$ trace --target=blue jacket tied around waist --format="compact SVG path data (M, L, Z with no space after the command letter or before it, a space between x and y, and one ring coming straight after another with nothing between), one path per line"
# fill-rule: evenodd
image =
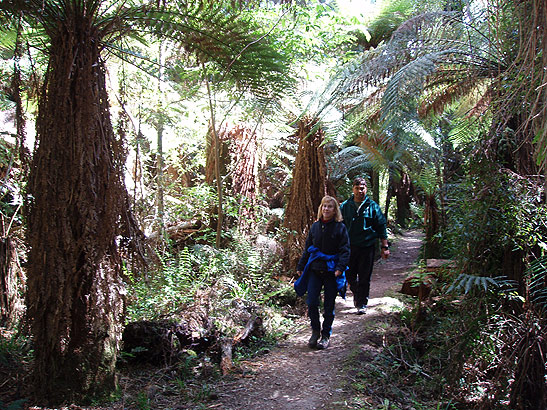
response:
M305 266L302 274L294 284L294 288L298 296L302 296L306 293L308 285L310 266L313 261L317 259L320 259L325 261L327 265L327 270L330 272L334 272L339 258L338 254L334 255L330 255L322 253L316 246L311 246L306 250L310 253L309 258ZM345 272L341 272L343 273L336 278L338 294L345 299L346 287L346 279Z

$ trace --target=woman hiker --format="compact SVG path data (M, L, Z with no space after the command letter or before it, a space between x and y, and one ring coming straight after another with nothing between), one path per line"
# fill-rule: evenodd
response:
M312 330L312 334L307 344L312 348L324 349L328 348L335 312L335 300L338 292L345 297L345 271L349 262L350 252L349 238L346 227L342 221L342 217L337 200L330 196L324 196L318 210L317 221L312 224L306 240L305 248L297 266L297 272L300 276L295 285L296 292L301 296L307 291L308 314ZM323 303L324 309L323 322L321 327L319 309L321 292L324 288L324 298Z

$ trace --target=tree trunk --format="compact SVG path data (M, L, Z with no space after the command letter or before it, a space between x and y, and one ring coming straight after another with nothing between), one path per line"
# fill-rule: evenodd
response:
M377 170L373 169L371 172L372 192L372 199L378 204L380 204L380 174Z
M0 240L0 325L10 328L16 325L24 311L23 297L26 279L20 265L17 250L17 243L13 238L11 228L20 208L16 208L14 215L1 215L2 233ZM26 125L23 103L21 96L21 73L19 63L22 54L21 35L21 24L17 28L17 34L14 55L14 70L10 92L15 102L15 123L17 135L17 143L9 163L2 178L6 182L13 177L12 169L15 158L19 156L22 173L21 180L25 180L28 167L28 153L25 147Z
M431 258L438 258L440 255L440 247L436 235L439 231L439 214L435 195L427 195L425 198L424 215L425 237L424 259Z
M162 87L163 75L163 63L162 59L163 43L161 41L159 45L158 62L159 69L158 80L158 92L157 115L157 142L156 165L157 176L156 177L157 186L156 209L156 226L159 238L161 239L162 248L167 239L165 227L164 208L164 161L163 144L164 122L163 103L164 95Z
M239 200L240 206L238 218L238 226L240 231L249 234L256 218L255 207L257 201L258 171L258 143L256 133L246 128L237 127L230 131L231 139L234 145L233 153L234 159L234 172L232 180L232 193L240 198Z
M92 16L86 16L83 10L72 10L72 14L51 29L50 58L37 118L37 144L31 167L28 188L31 200L28 205L28 283L27 304L35 348L34 382L36 397L49 403L82 400L115 387L115 362L121 330L123 308L120 275L121 266L116 243L121 212L126 209L126 194L123 181L124 148L115 137L110 120L108 96L106 92L104 66L99 54L100 39L92 25Z
M405 172L401 171L400 179L394 182L394 188L397 206L396 219L396 223L403 228L407 228L407 224L410 214L410 204L412 197L412 183L409 176Z
M0 238L0 325L10 328L15 324L23 312L23 304L20 296L23 292L25 281L20 265L15 245L10 237Z
M310 134L317 120L303 119L298 124L299 147L295 161L290 193L285 213L284 227L289 230L286 246L288 269L294 270L302 252L308 229L316 218L318 208L321 202L322 197L328 193L325 157L322 145L323 139L323 133L320 129Z
M390 204L391 206L391 199L395 196L394 183L392 174L391 169L388 169L388 183L386 195L386 201L384 210L384 214L388 219Z

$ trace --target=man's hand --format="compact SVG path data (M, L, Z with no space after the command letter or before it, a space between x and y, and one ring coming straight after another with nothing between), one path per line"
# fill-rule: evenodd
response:
M380 240L381 244L380 249L381 247L381 258L384 259L388 259L388 258L390 254L389 247L389 243L387 239L383 238Z

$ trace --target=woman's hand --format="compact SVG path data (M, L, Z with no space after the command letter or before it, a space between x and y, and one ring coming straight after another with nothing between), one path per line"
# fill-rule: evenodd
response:
M337 269L334 273L336 278L337 277L340 276L342 273L342 271L338 270Z
M302 276L303 271L298 271L296 272L300 278L301 274Z

